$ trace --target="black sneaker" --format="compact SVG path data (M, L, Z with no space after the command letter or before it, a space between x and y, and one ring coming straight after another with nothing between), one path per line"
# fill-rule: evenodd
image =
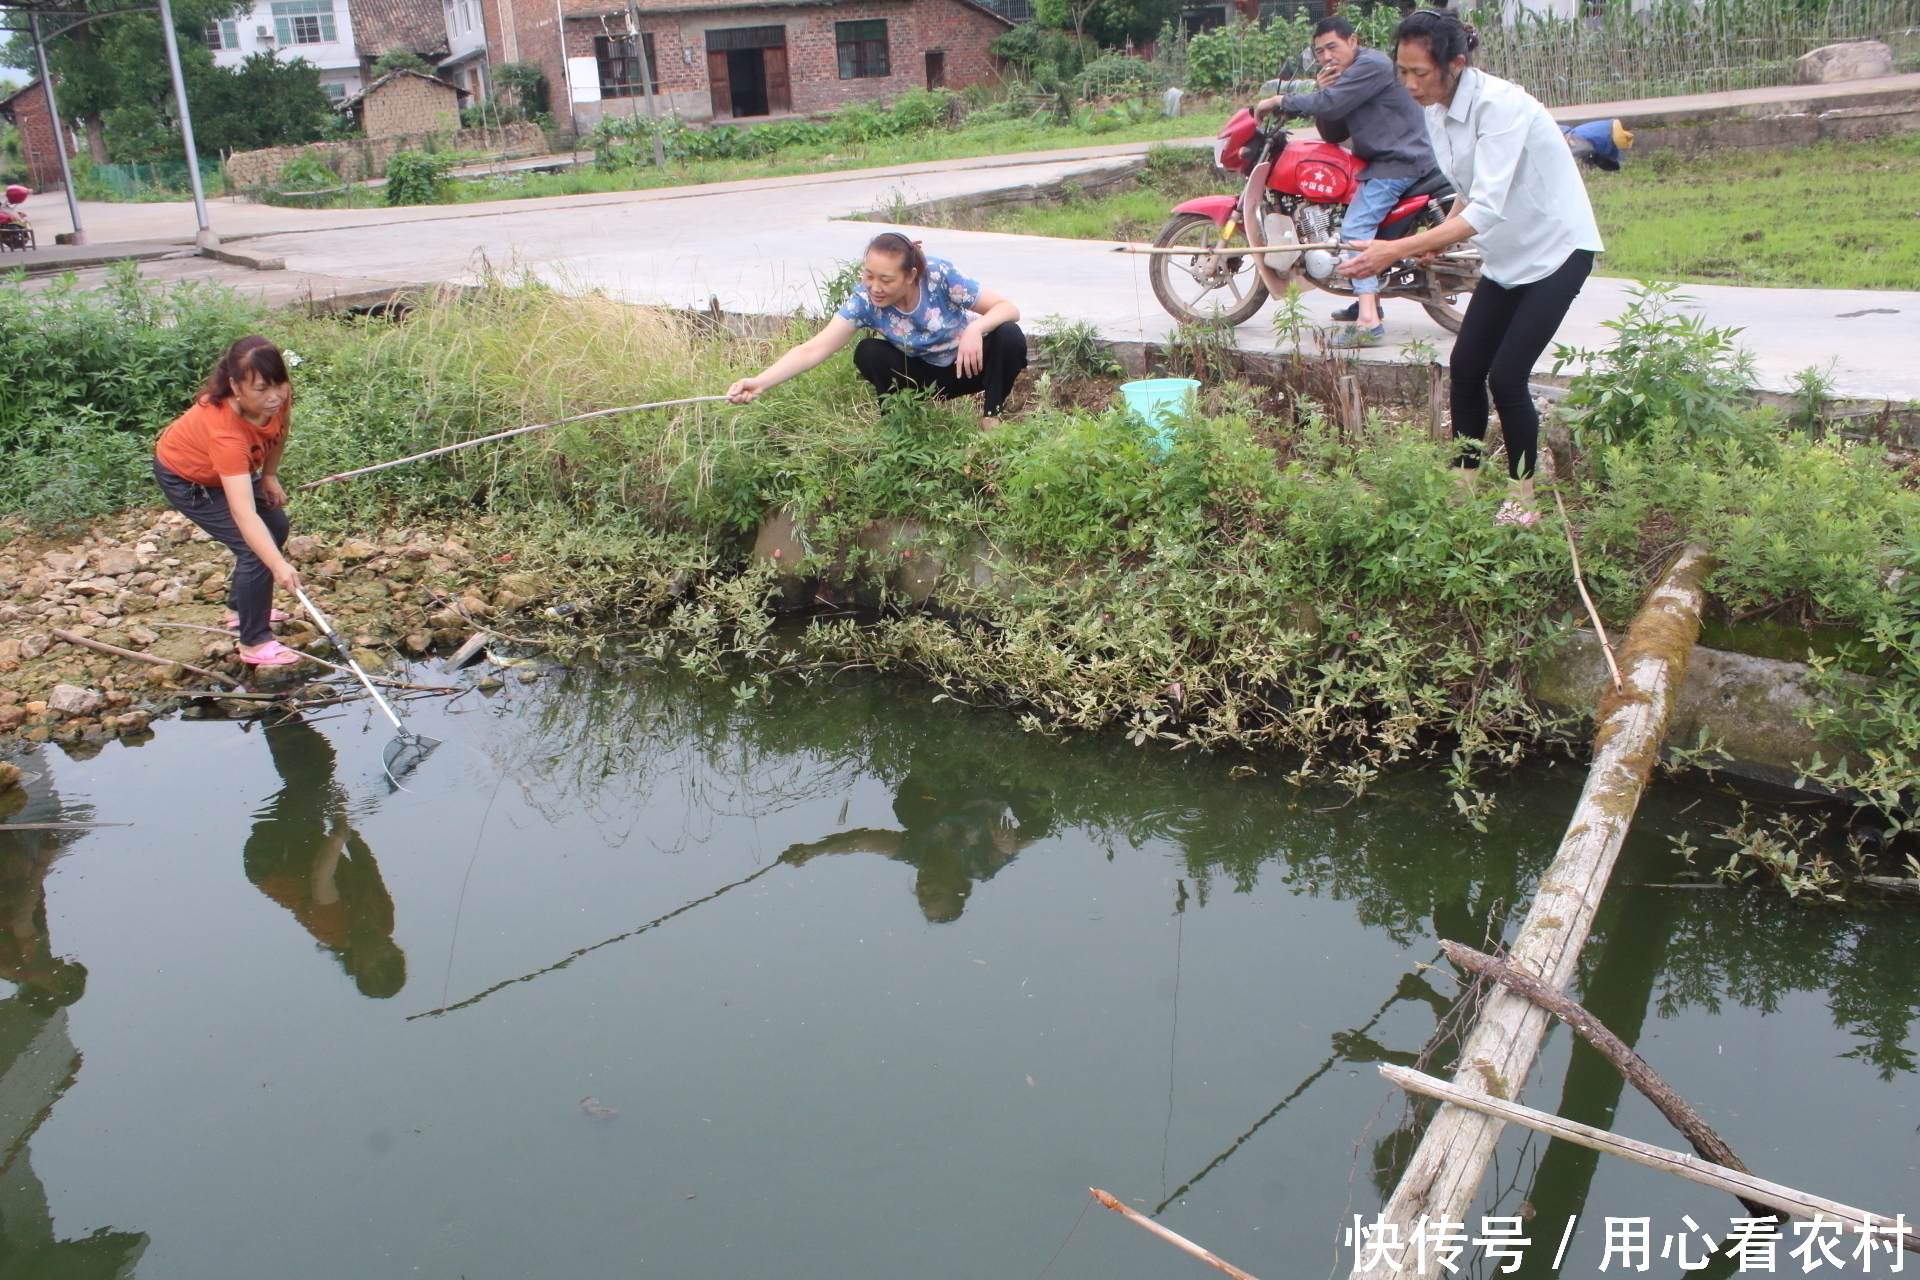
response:
M1351 323L1358 321L1359 310L1357 302L1346 307L1334 311L1331 318L1336 322Z

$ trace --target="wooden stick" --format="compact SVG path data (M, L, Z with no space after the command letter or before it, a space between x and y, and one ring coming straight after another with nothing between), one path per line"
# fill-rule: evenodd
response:
M485 443L502 440L559 425L638 411L693 404L726 401L727 396L706 396L679 399L584 413L549 422L496 433L362 468L330 475L296 487L296 491L304 491L326 484L445 454Z
M1109 252L1117 253L1162 256L1216 255L1232 257L1245 256L1258 256L1315 251L1333 252L1351 250L1352 246L1346 242L1335 241L1315 243L1291 243L1263 246L1164 247L1129 243L1114 246ZM1439 259L1458 260L1479 260L1481 255L1477 253L1442 253L1434 256Z
M1110 252L1148 255L1175 256L1261 256L1285 253L1298 253L1310 251L1338 251L1348 247L1339 242L1332 242L1301 244L1297 243L1267 246L1164 247L1130 244L1116 245Z
M1103 1190L1090 1188L1090 1192L1101 1204L1165 1239L1174 1245L1238 1280L1257 1280L1252 1275L1215 1256L1209 1251L1146 1217Z
M1570 985L1640 797L1657 758L1699 628L1712 557L1704 547L1690 543L1667 570L1630 628L1622 658L1626 688L1606 696L1599 707L1593 765L1554 860L1542 875L1508 961L1559 989ZM1430 1123L1382 1214L1406 1238L1416 1220L1463 1221L1487 1170L1502 1127L1498 1118L1468 1109L1444 1106ZM1455 1084L1465 1090L1506 1099L1518 1094L1536 1061L1550 1015L1518 994L1498 988L1487 999L1459 1055ZM1424 1269L1401 1280L1431 1280L1440 1263L1430 1256ZM1356 1269L1352 1280L1378 1280Z
M483 648L489 635L485 630L479 630L472 635L448 658L443 661L440 668L443 673L455 672L465 667Z
M95 823L77 822L75 823L0 823L0 831L72 830L90 829L109 827L131 827L133 823Z
M424 692L441 693L453 693L459 690L453 686L423 686L387 677L371 677L378 683L394 687ZM232 629L220 629L191 624L156 621L153 626L196 630L231 637L235 635ZM307 660L337 672L349 672L350 668L304 651L297 651Z
M1563 530L1569 549L1576 586L1598 636L1606 662L1611 673L1616 693L1623 688L1623 680L1604 626L1596 607L1585 585L1576 545L1561 495L1557 487L1553 492L1563 524Z
M1613 1065L1627 1081L1643 1094L1686 1139L1703 1159L1738 1172L1750 1171L1713 1128L1636 1053L1582 1006L1561 991L1495 957L1446 939L1440 943L1450 960L1470 972L1493 979L1561 1019ZM1755 1201L1742 1200L1745 1207L1752 1216L1764 1216L1768 1208Z
M1549 1136L1620 1157L1762 1204L1771 1210L1808 1220L1820 1215L1853 1226L1883 1228L1889 1237L1897 1236L1906 1250L1920 1253L1920 1226L1908 1225L1902 1233L1893 1219L1706 1162L1692 1155L1668 1150L1491 1096L1476 1093L1410 1069L1384 1063L1379 1065L1379 1072L1392 1083L1408 1091L1429 1096L1504 1121L1514 1122Z
M212 671L186 663L142 653L83 637L65 630L53 629L50 634L64 642L111 655L163 666L178 666L185 670L231 686L236 689L245 689L243 684Z

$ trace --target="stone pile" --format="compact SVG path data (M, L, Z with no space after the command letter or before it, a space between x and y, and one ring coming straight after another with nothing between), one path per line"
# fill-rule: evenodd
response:
M235 660L236 638L220 625L232 556L176 512L137 511L96 526L80 541L54 543L18 535L0 547L0 733L36 741L89 742L145 733L152 714L180 692L207 684L177 664L205 667L256 685L304 683L320 672L316 664L257 671ZM331 547L310 534L291 538L286 548L314 597L366 662L380 666L394 649L413 657L457 645L475 632L474 620L500 619L532 603L545 589L538 576L501 572L505 566L478 554L461 538L425 529L388 530L373 538L355 538ZM298 619L276 627L287 646L327 657L329 645L311 624ZM169 660L167 665L142 663L80 648L52 636L56 630Z

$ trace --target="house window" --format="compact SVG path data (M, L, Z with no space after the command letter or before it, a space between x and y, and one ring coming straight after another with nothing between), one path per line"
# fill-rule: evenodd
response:
M321 88L331 102L338 103L344 100L347 95L347 89L345 84L337 83L322 83Z
M835 28L838 58L839 79L872 78L887 77L890 73L886 19L835 22Z
M638 42L644 46L645 72L652 83L644 86L641 52L633 37L594 37L595 55L598 66L601 97L605 99L641 96L648 92L659 93L660 88L653 33L643 33Z
M211 50L235 49L240 47L237 20L227 20L209 23L205 29L204 40Z
M273 0L272 11L279 43L283 45L312 44L336 41L333 0Z

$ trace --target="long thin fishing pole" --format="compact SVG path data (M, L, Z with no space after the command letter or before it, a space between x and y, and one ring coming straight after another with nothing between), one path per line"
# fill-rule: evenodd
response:
M382 463L330 475L296 487L296 491L303 491L323 485L438 456L477 445L506 439L560 425L604 417L655 409L729 400L727 396L702 396L595 411L540 424L499 432Z
M1574 536L1560 492L1557 488L1553 491L1569 551L1572 569L1576 586L1594 627L1616 691L1624 688L1622 674L1615 659L1607 633L1596 606L1586 586Z
M569 967L574 961L600 949L647 931L667 922L681 914L755 880L784 864L774 861L753 874L724 886L675 910L626 932L572 952L559 962L515 978L502 981L462 1001L408 1016L409 1021L431 1016L438 1016L470 1006L511 985L528 982L546 974Z
M1174 1191L1151 1211L1149 1216L1156 1217L1235 1153L1264 1126L1345 1058L1345 1050L1337 1049L1288 1094L1244 1132L1236 1138L1230 1146ZM1353 1036L1363 1036L1375 1026L1392 1006L1408 997L1397 987L1395 993L1386 1000L1362 1026L1346 1034Z

